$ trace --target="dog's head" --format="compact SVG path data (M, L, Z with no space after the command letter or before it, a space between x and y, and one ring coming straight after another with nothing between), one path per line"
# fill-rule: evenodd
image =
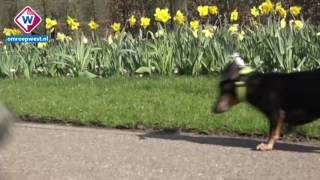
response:
M237 104L242 100L243 100L241 96L246 96L242 93L244 93L241 88L245 86L244 82L242 81L241 80L241 76L246 73L248 73L247 68L244 62L240 56L236 53L232 56L234 62L230 63L232 64L227 65L222 74L221 80L219 84L220 91L220 95L218 99L217 103L214 108L214 112L217 113L221 113L227 111L233 106Z

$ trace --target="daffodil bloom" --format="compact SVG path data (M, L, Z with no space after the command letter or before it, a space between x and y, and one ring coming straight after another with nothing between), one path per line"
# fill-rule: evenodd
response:
M239 24L238 26L238 24L234 24L229 27L228 32L234 33L238 31Z
M82 43L87 44L88 42L88 38L87 40L86 36L83 35L81 38Z
M258 9L254 6L255 7L251 8L251 15L255 17L259 16L260 14Z
M230 18L231 22L237 21L239 17L239 14L236 8L231 14Z
M88 25L91 30L97 30L95 29L99 28L99 26L95 21L91 20L88 24Z
M157 37L162 37L165 33L166 32L162 29L159 29L155 34L156 37L159 38Z
M281 2L277 2L279 3L276 3L275 10L281 17L286 17L287 16L287 12L282 6Z
M185 19L185 17L183 13L179 10L175 13L177 14L174 16L174 21L179 25L184 25Z
M279 8L281 9L278 9L277 13L282 17L286 17L287 15L287 11L283 8Z
M281 8L283 8L281 2L277 2L279 3L276 3L275 7L275 11L277 11Z
M68 25L72 24L73 21L74 23L74 19L69 16L68 16L66 21Z
M22 31L20 29L14 28L12 30L12 35L21 35L22 33Z
M213 6L209 6L209 13L212 15L217 15L219 12L218 7L215 5L211 5Z
M43 42L39 42L37 45L37 47L41 49L42 48L46 47L48 44L49 43Z
M199 21L198 20L194 20L190 22L190 25L193 30L197 31L199 28Z
M69 16L67 18L67 24L70 26L71 30L77 30L80 25L81 24L74 19Z
M156 8L156 11L154 15L156 21L163 22L163 23L167 23L171 18L170 13L169 15L169 11L166 7L165 9Z
M19 29L15 28L4 28L3 33L5 36L18 35L22 34L22 33Z
M9 36L12 35L12 30L9 28L4 28L3 33L5 36Z
M198 30L192 30L192 35L196 38L198 38Z
M134 15L132 15L129 20L129 24L131 28L132 27L135 25L137 20Z
M243 40L245 36L245 33L242 29L240 33L238 33L238 38L241 42Z
M298 20L294 20L293 23L293 27L298 30L301 30L303 28L304 24L302 21Z
M72 41L73 40L71 36L66 36L65 38L67 42Z
M200 17L204 17L208 16L209 11L209 7L207 6L198 6L197 9L198 12Z
M113 40L112 35L109 35L108 38L108 43L109 45L113 44Z
M63 42L65 41L66 35L63 33L58 32L57 35L56 41L57 40Z
M297 6L292 6L294 7L290 7L290 13L294 16L296 16L300 14L301 12L301 7Z
M111 27L112 28L114 32L120 32L121 28L121 24L116 22L112 24Z
M262 14L267 14L273 12L274 8L274 4L270 1L272 0L266 0L266 1L262 3L259 7L259 11L260 10Z
M202 30L202 32L206 38L212 38L214 34L214 33L212 29L206 29Z
M45 21L46 23L46 29L50 29L56 26L57 25L57 21L53 19L48 18L47 17Z
M141 23L141 26L146 29L150 24L151 19L147 17L141 17L141 21L140 19Z
M284 17L280 22L280 28L283 29L286 27L286 21Z

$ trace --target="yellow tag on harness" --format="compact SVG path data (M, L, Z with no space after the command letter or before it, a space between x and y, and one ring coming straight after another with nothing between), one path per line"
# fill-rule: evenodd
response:
M235 89L236 93L236 97L237 97L239 101L244 101L246 100L246 96L247 92L245 82L243 81L239 81L235 82L236 87Z
M251 67L246 67L242 68L239 72L240 75L245 75L249 74L254 71Z

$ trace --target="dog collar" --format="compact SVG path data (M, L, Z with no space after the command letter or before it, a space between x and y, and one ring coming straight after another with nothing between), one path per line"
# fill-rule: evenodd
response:
M244 81L238 81L236 82L235 83L236 87L235 89L236 93L236 97L237 97L239 101L245 101L246 99L247 90L246 85Z
M235 84L236 88L235 89L236 93L236 97L237 97L239 101L245 101L246 99L247 92L246 83L243 81L236 81ZM254 71L251 67L246 67L242 68L239 72L240 76L247 75Z

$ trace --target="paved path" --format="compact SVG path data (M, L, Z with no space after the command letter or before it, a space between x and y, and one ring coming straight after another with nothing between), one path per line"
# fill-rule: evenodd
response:
M252 179L256 180L271 179L299 179L318 180L320 176L320 145L277 144L278 150L270 152L260 152L252 150L259 141L250 139L208 136L201 136L186 134L145 133L104 129L85 128L19 123L15 125L13 136L5 145L0 147L0 180L7 180L136 180L179 180L186 179L190 180L205 179L211 180L234 179Z

